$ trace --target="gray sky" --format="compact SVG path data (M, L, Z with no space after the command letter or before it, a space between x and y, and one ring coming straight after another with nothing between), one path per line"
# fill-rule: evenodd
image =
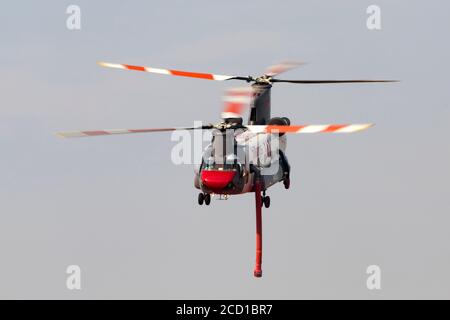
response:
M331 1L136 1L132 4L121 1L16 1L3 5L0 15L0 151L0 253L0 298L440 298L450 298L450 235L448 231L450 220L449 79L449 1L376 1L381 8L382 31L369 31L366 27L366 9L373 1ZM192 125L194 120L215 121L220 117L222 91L237 84L187 79L103 69L94 64L98 60L222 74L258 74L269 64L285 60L301 60L309 63L283 77L288 78L391 78L403 80L397 84L307 86L278 84L272 92L272 114L289 117L294 124L374 122L376 127L356 135L290 135L287 154L292 167L292 187L286 192L281 184L270 189L271 208L264 212L264 236L263 279L252 277L254 258L254 195L236 196L227 201L213 201L209 208L196 205L197 190L193 186L193 167L173 165L170 160L171 143L169 133L73 140L59 139L52 134L60 130L155 127ZM66 27L66 8L71 3L82 7L82 30L70 32ZM78 264L82 270L82 291L70 291L65 287L67 265ZM382 291L369 291L366 287L366 266L378 264L382 271Z

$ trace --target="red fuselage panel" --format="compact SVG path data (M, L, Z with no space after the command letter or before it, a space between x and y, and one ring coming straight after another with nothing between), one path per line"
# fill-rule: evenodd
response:
M206 187L212 191L216 193L221 193L221 191L228 187L231 182L232 184L236 171L212 170L203 170L201 173L202 184Z

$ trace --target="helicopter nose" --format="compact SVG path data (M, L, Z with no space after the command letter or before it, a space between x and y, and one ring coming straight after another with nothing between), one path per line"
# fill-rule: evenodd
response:
M201 173L201 178L202 182L206 187L214 192L218 193L225 188L232 182L236 172L234 171L212 170L203 170Z

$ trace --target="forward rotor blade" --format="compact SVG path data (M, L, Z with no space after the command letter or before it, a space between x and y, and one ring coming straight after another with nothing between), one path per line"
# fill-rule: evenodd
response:
M272 79L271 82L287 83L306 84L323 84L344 83L379 83L394 82L398 82L398 80L290 80L276 79Z
M257 133L350 133L365 130L373 126L373 124L328 124L324 125L296 125L292 126L270 125L247 125L246 127L251 131Z
M169 75L196 78L211 80L221 81L234 79L237 80L243 80L248 81L251 79L248 77L237 77L233 76L221 75L207 73L203 73L183 71L178 70L164 69L149 67L131 65L121 64L102 62L98 62L99 65L105 67L129 70L139 71L152 73Z
M64 138L87 137L99 136L106 135L116 135L123 134L142 133L161 132L165 132L179 130L196 130L211 129L214 127L211 125L205 125L207 126L197 127L171 128L156 128L134 129L111 129L107 130L85 131L67 131L55 133L59 136Z
M272 77L282 73L296 68L306 63L300 62L284 62L268 67L265 72L265 75L270 76Z

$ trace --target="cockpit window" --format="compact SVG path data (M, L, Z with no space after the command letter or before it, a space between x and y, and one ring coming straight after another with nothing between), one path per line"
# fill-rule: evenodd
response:
M237 143L235 137L234 130L230 130L222 131L217 130L213 132L213 137L211 145L206 149L203 160L204 164L203 169L208 170L239 170L240 166L239 161L237 154Z

